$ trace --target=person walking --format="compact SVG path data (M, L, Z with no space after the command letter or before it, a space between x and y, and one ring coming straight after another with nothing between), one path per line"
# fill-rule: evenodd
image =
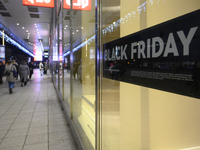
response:
M41 77L43 74L43 63L41 62L40 61L39 66Z
M3 82L2 78L4 74L4 71L5 67L2 61L0 61L0 84L4 83Z
M17 73L17 77L16 78L18 81L18 73L19 67L18 63L14 60L12 60L12 64L16 67L17 71L16 70Z
M33 72L34 67L33 62L29 62L28 66L30 71L29 80L30 82L31 80L31 79Z
M77 61L76 63L74 63L73 67L73 71L74 81L76 78L76 74L78 79L78 71L79 65Z
M47 74L48 67L47 62L44 62L44 74Z
M17 71L16 67L12 64L10 60L8 60L7 65L5 67L4 74L7 74L6 77L6 81L8 81L9 89L9 93L11 94L14 92L12 90L14 86L15 82L15 77L13 75L13 70ZM11 74L8 75L7 72Z
M21 87L26 86L27 83L28 75L30 75L30 71L28 66L24 60L23 60L19 67L19 72L21 84Z

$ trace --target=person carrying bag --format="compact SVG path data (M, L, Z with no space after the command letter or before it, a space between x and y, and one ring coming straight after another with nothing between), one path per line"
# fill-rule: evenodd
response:
M43 63L41 62L40 61L39 66L41 77L43 74Z
M9 88L9 93L11 94L14 92L12 90L14 86L15 82L15 76L14 78L13 72L16 72L16 67L12 64L10 60L8 60L7 65L5 67L4 73L6 76L6 81L8 82Z

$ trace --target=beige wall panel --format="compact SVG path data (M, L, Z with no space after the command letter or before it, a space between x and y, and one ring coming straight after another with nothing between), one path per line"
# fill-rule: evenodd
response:
M200 112L200 100L198 99L188 97L153 89L149 89L149 103L150 129L150 133L151 149L156 150L167 150L180 149L198 146L200 146L200 129L199 131L200 123L200 118L199 120Z
M122 18L125 20L122 20L120 27L120 37L123 37L132 33L134 33L140 30L140 19L138 9L139 3L140 5L140 0L121 0L120 3L120 18Z
M199 9L200 7L200 1L198 0L159 0L158 4L156 1L157 0L152 0L154 1L153 6L151 3L147 3L147 11L146 9L147 15L147 27L150 27L161 23L172 19L183 15L194 11ZM147 0L148 2L150 1L148 0Z
M141 145L141 88L138 86L125 83L121 82L120 85L120 144L121 150L125 147L126 147L126 150L141 149L140 147Z

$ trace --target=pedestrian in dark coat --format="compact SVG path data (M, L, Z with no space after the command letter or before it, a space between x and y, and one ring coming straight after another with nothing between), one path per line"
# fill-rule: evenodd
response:
M27 82L28 76L30 73L29 67L28 66L24 60L23 60L19 67L19 72L21 84L21 87L26 86Z
M5 67L2 61L0 61L0 84L4 83L3 82L2 77L3 79L4 71Z
M43 67L44 71L44 74L47 74L48 67L47 62L44 62L44 69Z
M31 79L33 72L34 67L33 62L29 62L29 64L28 64L30 72L29 79L31 82Z
M8 60L7 65L5 67L4 74L6 74L6 72L10 72L10 75L6 75L6 81L8 81L9 87L9 93L11 94L14 92L12 90L14 86L15 82L15 77L13 75L13 70L17 71L16 67L12 64L10 60Z

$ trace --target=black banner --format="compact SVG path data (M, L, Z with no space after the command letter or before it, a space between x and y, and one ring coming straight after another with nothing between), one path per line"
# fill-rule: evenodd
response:
M200 98L200 10L193 12L188 14L163 23L141 31L116 40L103 45L104 57L104 70L103 75L104 77L125 82L166 91L175 93Z

